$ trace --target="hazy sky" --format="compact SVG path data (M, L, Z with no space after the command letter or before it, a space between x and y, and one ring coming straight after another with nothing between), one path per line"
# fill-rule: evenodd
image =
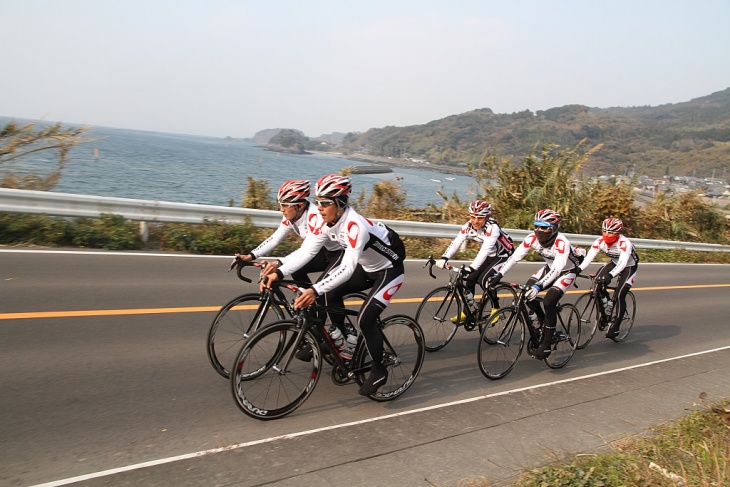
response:
M310 137L332 132L364 131L374 127L415 125L480 108L490 108L496 113L543 110L573 103L597 107L656 105L686 101L730 87L730 0L542 0L356 1L198 0L0 0L0 115L84 124L203 135L245 137L267 128L297 128Z

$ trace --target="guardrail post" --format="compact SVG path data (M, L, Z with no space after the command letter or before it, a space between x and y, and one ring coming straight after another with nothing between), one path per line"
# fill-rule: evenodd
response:
M149 227L148 222L144 221L140 221L139 223L139 227L140 235L142 242L147 243L149 238Z

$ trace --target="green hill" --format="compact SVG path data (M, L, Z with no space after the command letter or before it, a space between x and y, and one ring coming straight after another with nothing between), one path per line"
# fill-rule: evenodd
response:
M574 147L582 139L587 139L586 148L603 145L584 168L586 175L609 174L633 174L659 177L666 174L702 177L727 177L726 171L730 160L730 88L723 91L685 102L654 107L592 108L581 105L570 105L537 112L526 111L509 114L496 114L489 108L480 109L415 126L375 128L359 134L347 134L338 149L350 155L360 153L372 156L415 159L437 164L456 166L478 161L487 150L520 159L544 143L555 143L564 148Z

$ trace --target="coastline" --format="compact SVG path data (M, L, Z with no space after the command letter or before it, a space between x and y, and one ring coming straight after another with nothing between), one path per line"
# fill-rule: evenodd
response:
M345 154L337 152L310 151L311 154L324 157L335 157L350 160L356 162L363 162L373 164L417 170L424 170L446 174L452 174L466 176L470 176L468 169L465 167L459 167L422 163L418 163L402 159L398 159L360 154Z

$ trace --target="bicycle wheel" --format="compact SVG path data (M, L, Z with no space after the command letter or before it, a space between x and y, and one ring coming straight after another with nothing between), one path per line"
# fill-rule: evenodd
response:
M522 315L512 306L500 309L493 317L497 320L494 326L485 328L480 338L478 348L478 362L481 373L489 379L496 380L505 377L514 367L523 349L525 341L525 326Z
M388 371L387 382L368 398L380 402L393 400L405 392L413 383L421 370L425 353L425 346L423 333L418 323L407 315L393 315L382 320L382 330L384 341L384 352L383 363ZM356 382L361 385L365 379L365 373L370 371L371 359L363 340L361 340L355 352L354 362L356 367Z
M516 302L518 297L517 292L513 286L507 283L498 283L495 287L499 301L499 306L501 307L514 306Z
M302 341L296 340L302 327L290 319L276 322L258 330L245 342L235 359L230 380L234 399L239 409L247 415L256 419L267 420L280 418L292 412L309 397L317 383L322 360L319 346L311 331L305 332L302 338L303 342L311 346L313 352L309 360L300 360L294 356Z
M278 304L261 310L262 303L260 294L250 293L236 297L223 306L216 315L208 332L207 347L208 357L214 369L227 380L230 376L229 367L241 347L242 343L255 331L261 326L284 318L283 313Z
M567 364L574 354L581 336L581 322L580 315L577 308L571 304L562 304L558 310L556 329L553 335L551 348L553 352L545 359L545 363L551 368L555 369L560 368Z
M578 311L581 322L581 334L576 349L584 349L592 340L598 328L600 320L600 314L596 305L592 294L590 292L584 294L576 301L574 305Z
M626 297L626 310L622 318L621 324L619 330L619 334L615 337L611 339L615 342L622 342L628 337L634 322L636 311L636 301L633 292L628 291Z
M460 317L462 304L454 289L446 286L434 289L423 299L416 313L415 320L420 326L423 331L426 350L430 352L439 350L448 344L454 336L458 328L459 319L452 321L452 317Z

